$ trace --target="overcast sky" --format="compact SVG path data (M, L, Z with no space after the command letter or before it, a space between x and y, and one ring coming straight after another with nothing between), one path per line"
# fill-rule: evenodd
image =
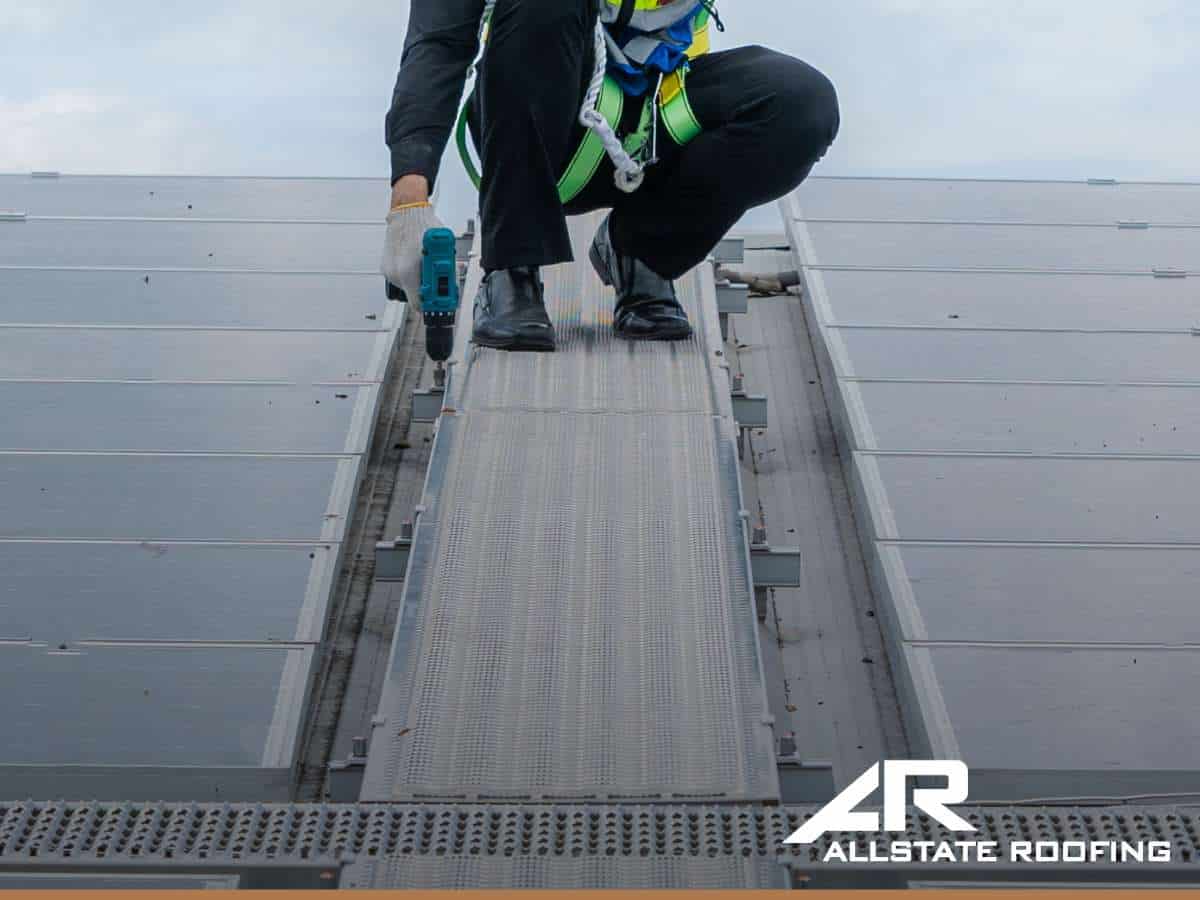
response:
M842 135L818 172L840 174L1194 179L1200 176L1200 125L1195 94L1200 81L1200 1L1176 0L722 0L728 31L717 38L719 47L758 42L800 56L827 72L839 89L843 111ZM406 0L256 0L179 3L168 0L3 0L0 4L0 171L55 169L64 172L387 176L382 126L406 25ZM463 217L472 205L457 164L443 187L443 207L451 220Z

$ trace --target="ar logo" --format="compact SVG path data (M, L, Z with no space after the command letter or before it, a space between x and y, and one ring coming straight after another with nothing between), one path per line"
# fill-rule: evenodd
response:
M947 804L963 803L968 797L968 767L961 761L908 761L884 761L883 766L883 831L903 833L906 829L906 790L909 779L939 775L947 779L947 786L940 788L913 788L913 805L952 831L973 832L977 829L947 808ZM857 811L857 807L880 787L880 764L876 763L783 842L790 845L812 843L830 831L876 833L880 831L880 816L878 812Z

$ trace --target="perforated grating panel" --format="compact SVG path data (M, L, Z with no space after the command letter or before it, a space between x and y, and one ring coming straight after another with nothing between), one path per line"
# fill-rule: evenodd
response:
M727 413L729 382L720 368L720 337L700 301L702 273L681 280L681 292L698 330L693 340L670 345L620 342L611 336L611 296L584 262L551 270L546 295L563 343L556 354L510 354L471 348L460 342L446 413L441 418L405 591L405 603L361 797L372 800L759 800L777 801L778 786L755 632L733 426ZM576 226L577 245L584 246L595 220Z
M146 861L233 859L249 861L353 857L360 863L372 858L482 858L583 860L588 858L677 860L684 859L787 859L808 865L822 858L831 841L866 843L883 835L830 834L809 847L784 847L782 841L815 812L815 808L690 805L456 805L374 804L347 805L30 803L0 803L0 869L75 861L81 866L100 860L139 859ZM971 837L980 841L1168 841L1173 845L1173 863L1200 867L1200 813L1195 808L1166 807L955 808L979 830ZM953 839L953 835L923 815L910 814L908 832L893 838L912 841Z
M433 889L465 889L498 886L532 889L720 889L780 888L785 886L786 873L783 867L773 861L756 859L686 857L682 858L607 858L590 856L585 858L489 857L401 858L355 863L348 868L341 881L342 888Z

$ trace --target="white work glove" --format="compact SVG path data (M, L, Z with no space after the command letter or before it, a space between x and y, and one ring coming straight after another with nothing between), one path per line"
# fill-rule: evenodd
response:
M444 227L430 204L423 203L396 207L387 216L387 226L381 264L381 272L391 284L404 291L407 301L413 309L420 311L421 305L420 289L424 234L431 228Z

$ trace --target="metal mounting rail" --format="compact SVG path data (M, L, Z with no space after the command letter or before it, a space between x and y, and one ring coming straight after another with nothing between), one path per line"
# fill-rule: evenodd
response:
M573 223L577 263L546 270L546 297L560 340L556 354L510 354L470 346L470 304L481 276L476 264L469 280L427 480L405 573L403 606L360 795L366 801L601 802L780 802L773 733L765 695L755 622L747 515L742 508L731 390L719 327L711 265L704 265L678 282L682 301L697 329L693 339L671 345L617 340L611 329L612 296L585 262L596 216Z

